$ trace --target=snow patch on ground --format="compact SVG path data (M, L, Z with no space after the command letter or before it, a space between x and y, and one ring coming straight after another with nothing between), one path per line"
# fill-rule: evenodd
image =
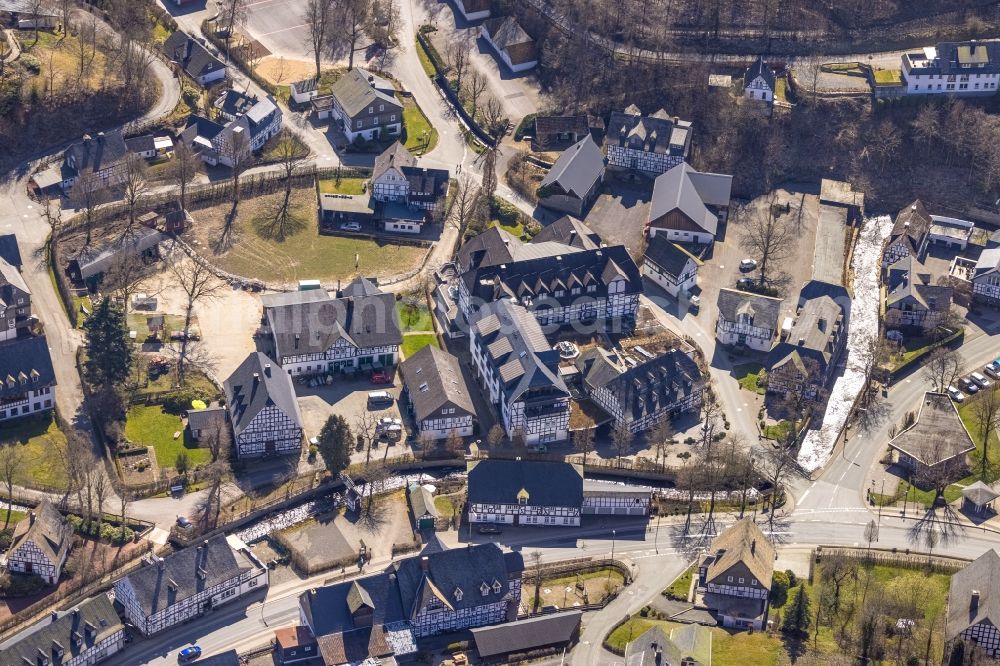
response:
M845 425L852 406L864 383L864 371L858 361L856 351L865 333L877 332L880 294L879 281L883 245L893 226L889 216L879 216L865 221L853 255L851 268L854 279L853 285L854 291L848 330L846 370L832 387L821 429L808 431L799 452L798 463L806 470L811 472L823 466L830 458L835 441Z

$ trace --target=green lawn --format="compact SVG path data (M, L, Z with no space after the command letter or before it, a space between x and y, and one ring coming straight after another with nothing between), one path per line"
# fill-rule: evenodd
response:
M408 150L415 155L420 155L430 152L436 146L438 139L438 133L412 98L400 98L403 105L403 121L404 125L400 139Z
M976 451L972 456L977 460L981 460L982 456L983 433L976 422L975 411L975 406L983 392L968 397L964 403L958 406L958 411L963 423L976 446ZM988 439L989 455L989 463L995 467L1000 464L1000 438L995 428L989 435ZM1000 391L998 386L994 391Z
M17 445L21 451L20 459L22 463L15 476L15 483L21 486L60 490L67 489L67 478L64 462L67 446L67 440L65 434L61 432L52 416L43 414L19 419L11 423L5 423L0 431L0 443L7 445Z
M434 503L437 510L442 517L450 517L454 515L455 511L455 505L450 496L434 496Z
M27 514L17 511L13 511L6 509L0 509L0 527L1 529L4 522L8 522L9 527L13 528L17 523L25 518Z
M712 663L718 666L769 666L782 663L784 643L777 637L768 636L765 632L756 632L752 634L745 632L730 633L724 629L712 628ZM684 627L685 625L668 621L647 619L635 616L619 627L607 637L607 643L619 651L624 651L625 645L652 627L660 627L668 636L671 629Z
M693 574L694 566L690 567L675 580L671 584L664 592L667 597L678 600L687 600Z
M741 388L745 390L763 395L765 392L765 388L759 384L764 369L762 365L758 363L749 363L733 367L733 374L740 384Z
M428 308L424 305L420 305L416 307L411 306L399 301L396 306L402 327L403 332L414 332L433 331L432 317Z
M783 420L774 425L769 425L765 426L763 434L764 438L782 442L787 441L787 438L792 426L791 421Z
M199 370L189 367L185 374L185 389L197 395L207 403L222 397L220 391L210 379ZM174 365L169 372L152 379L144 378L145 385L138 386L131 383L126 387L139 396L148 394L161 393L173 390L176 377Z
M523 224L519 222L514 225L506 225L497 220L493 220L492 225L500 228L519 238L524 234L524 229Z
M321 193L353 195L360 195L364 193L367 179L363 178L342 178L338 180L332 178L328 179L321 179L319 182L319 189Z
M788 102L788 88L787 79L783 76L776 78L776 83L775 98L779 100L779 101Z
M420 41L415 39L416 45L416 51L422 67L428 77L433 79L436 75L436 71L430 58Z
M153 406L135 406L129 409L126 419L125 434L128 440L136 444L153 447L156 453L157 462L161 468L174 466L180 452L186 452L191 466L211 461L211 453L209 449L189 446L180 417L165 413L160 405ZM180 430L183 434L175 440L172 435Z
M431 333L423 334L418 333L413 335L407 335L403 337L402 351L403 355L407 358L421 349L426 346L431 345L439 347L437 336Z
M959 330L936 342L932 338L923 336L907 338L902 342L902 354L892 359L889 364L890 371L897 371L907 365L928 354L939 346L946 344L964 334L964 329L960 328Z
M885 85L898 85L902 83L902 74L900 69L879 69L874 71L874 79L876 84Z

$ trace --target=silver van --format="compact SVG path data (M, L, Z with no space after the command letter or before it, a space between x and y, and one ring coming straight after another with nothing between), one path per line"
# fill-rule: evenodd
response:
M373 391L368 393L367 403L369 408L375 407L382 408L392 405L394 401L392 395L385 391Z

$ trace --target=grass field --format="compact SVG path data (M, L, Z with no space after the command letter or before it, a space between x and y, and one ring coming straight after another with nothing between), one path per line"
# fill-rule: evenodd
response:
M963 423L976 446L976 451L973 457L981 461L983 449L983 433L976 421L976 405L985 391L979 391L981 393L968 397L964 403L958 406L958 411ZM1000 464L1000 438L995 428L988 436L988 449L989 463L994 466ZM995 391L1000 391L1000 388L994 388Z
M173 467L180 453L186 452L191 466L211 461L210 449L194 447L187 444L181 417L163 412L161 405L135 406L129 409L126 419L125 434L129 441L140 445L154 447L158 464L162 467ZM172 435L180 430L183 434L175 440Z
M4 445L15 445L20 447L22 464L15 475L15 484L23 486L59 490L65 490L67 486L67 476L64 464L68 444L65 434L60 431L52 415L38 415L19 419L11 423L5 423L0 431L0 441Z
M902 83L902 72L898 69L878 69L874 71L874 78L876 83L882 85L897 85Z
M319 189L321 193L353 195L360 195L364 193L367 179L363 178L341 178L339 181L335 179L321 179L319 182Z
M404 125L401 139L408 150L415 155L420 155L430 152L436 146L438 139L438 131L432 127L428 119L412 98L400 98L403 105L403 117Z
M220 391L210 379L199 370L190 367L185 372L185 389L197 395L206 402L210 402L221 397ZM175 377L175 366L172 366L171 371L165 374L160 375L150 381L147 377L145 386L135 386L130 384L128 388L136 395L143 395L155 393L162 393L174 389Z
M284 240L278 240L273 224L276 210L284 195L280 193L242 202L239 206L229 235L223 239L226 220L232 205L225 203L198 212L195 232L203 248L212 254L211 261L221 268L236 275L252 276L270 283L292 284L302 279L349 279L359 275L371 277L392 275L406 271L417 265L425 252L424 248L338 236L323 236L318 233L315 191L311 188L300 188L293 191L290 210L291 220L286 226Z
M38 34L38 41L35 43L35 33L31 30L19 30L15 32L25 54L33 55L41 64L41 72L34 77L38 80L39 92L43 90L49 75L50 57L55 91L59 91L69 86L75 88L82 85L91 90L97 90L100 86L106 58L100 47L90 64L86 67L85 76L79 77L80 71L78 55L79 51L79 39L71 34L66 36L42 30Z
M424 304L414 308L399 301L396 306L399 316L403 332L414 332L433 331L433 327L432 318L429 310Z
M1 529L4 522L8 522L9 527L12 528L20 521L26 517L25 513L17 511L13 511L6 509L0 509L0 527Z
M760 385L758 381L762 378L763 370L763 366L758 363L749 363L733 367L733 375L738 381L741 387L745 390L763 395L766 392L765 387Z
M667 588L663 593L670 598L678 600L687 600L690 589L694 568L690 567Z
M783 442L786 441L792 426L791 421L783 420L773 425L767 425L764 427L763 436L767 439Z
M422 67L426 75L430 78L434 78L436 75L436 71L431 60L423 46L418 40L415 40L416 46L416 51Z
M781 640L761 632L750 634L746 632L730 633L724 629L712 628L712 663L718 666L770 666L782 663L783 645ZM634 617L611 633L606 641L615 649L623 651L626 644L652 627L660 627L668 636L671 629L680 628L686 625L666 621Z
M417 334L404 336L402 346L402 354L407 358L421 349L426 346L431 345L439 347L437 336L432 333L419 333Z

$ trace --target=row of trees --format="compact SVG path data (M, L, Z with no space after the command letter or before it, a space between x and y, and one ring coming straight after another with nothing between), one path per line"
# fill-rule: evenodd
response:
M307 47L314 60L316 80L321 77L323 59L339 60L345 56L348 60L348 69L353 69L356 54L363 38L367 37L386 54L396 43L400 22L396 0L307 0L302 19L308 30ZM246 0L225 0L225 4L236 12L235 6L244 4ZM230 19L229 24L230 31L233 23Z

